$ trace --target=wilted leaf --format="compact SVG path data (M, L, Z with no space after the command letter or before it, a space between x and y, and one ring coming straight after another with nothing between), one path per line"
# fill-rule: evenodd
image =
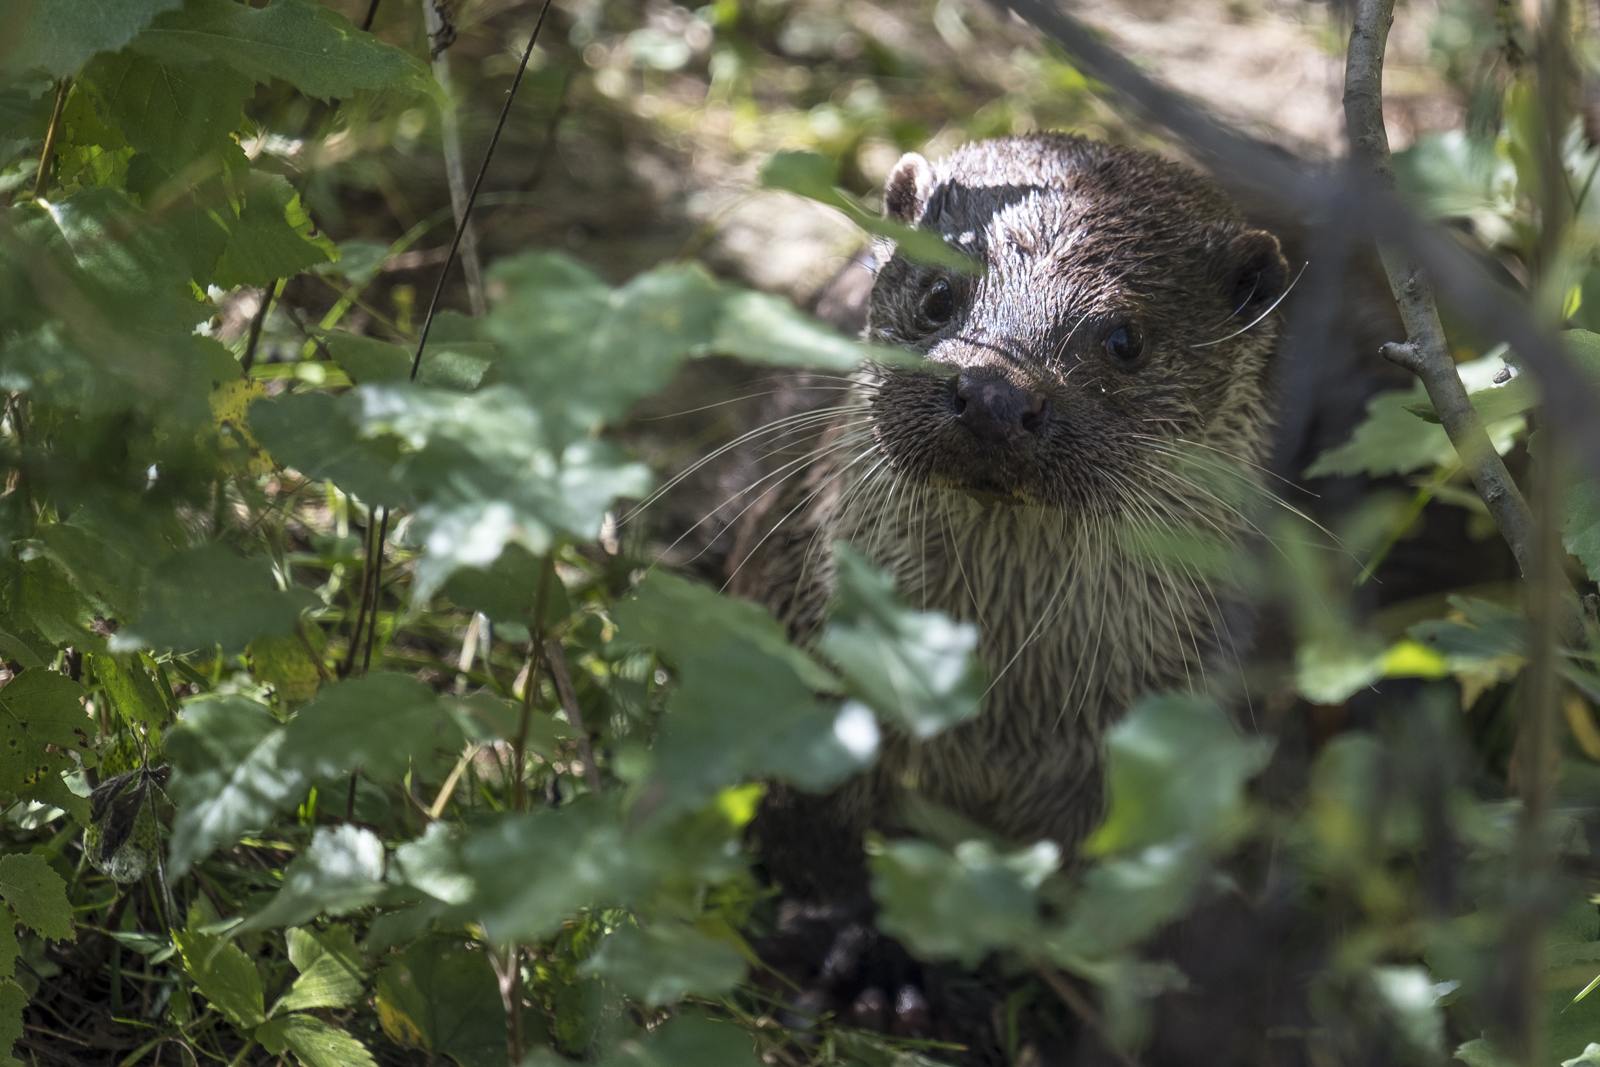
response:
M80 700L84 692L79 685L60 673L39 666L22 671L0 690L0 780L8 790L25 791L38 785L44 779L76 766L69 752L92 753L89 732L92 725Z

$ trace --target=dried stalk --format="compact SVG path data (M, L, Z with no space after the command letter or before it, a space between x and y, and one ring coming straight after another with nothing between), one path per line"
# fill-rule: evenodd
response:
M57 94L42 150L40 162L34 185L33 195L36 200L43 199L49 187L49 182L53 167L53 157L56 143L59 136L62 115L73 79L69 76L63 78L58 85Z
M580 754L584 764L584 774L592 792L597 795L602 794L602 786L595 761L589 734L586 728L570 675L564 652L559 641L551 639L544 644L545 655L561 701L570 723L578 735L577 742Z

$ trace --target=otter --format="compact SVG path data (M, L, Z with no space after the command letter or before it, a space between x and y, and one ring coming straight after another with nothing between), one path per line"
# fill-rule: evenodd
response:
M801 643L818 632L832 591L831 545L849 542L893 574L909 603L976 624L991 684L979 717L922 742L889 729L874 768L823 799L775 788L754 830L769 870L787 895L836 903L865 896L862 832L903 828L905 798L913 794L1016 844L1052 839L1069 855L1103 815L1102 748L1105 733L1144 693L1203 688L1234 665L1250 637L1251 611L1228 587L1191 563L1147 550L1152 530L1191 531L1237 543L1249 537L1249 519L1236 495L1218 489L1217 469L1250 485L1271 446L1270 375L1288 269L1277 238L1252 226L1210 179L1147 152L1067 135L1039 134L972 143L936 163L908 153L888 176L883 200L888 217L937 234L982 266L975 274L928 266L885 247L870 295L867 339L920 351L928 362L917 369L866 368L857 375L814 464L773 503L754 550L735 562L735 592L767 604Z

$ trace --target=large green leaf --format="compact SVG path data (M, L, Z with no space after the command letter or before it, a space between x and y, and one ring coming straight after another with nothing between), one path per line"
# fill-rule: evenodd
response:
M12 854L0 858L0 900L10 907L17 920L43 937L56 941L73 941L75 937L71 919L72 908L66 894L66 884L43 857L35 854Z
M130 40L156 15L179 6L182 0L117 0L113 3L102 0L51 0L22 5L23 25L7 27L11 47L0 46L0 60L11 70L43 70L56 77L72 74L96 52L116 51Z
M265 1021L261 978L254 964L239 947L218 936L198 929L197 915L191 914L189 929L173 932L186 971L200 993L235 1027L246 1032Z
M755 1054L750 1034L731 1022L710 1020L698 1014L686 1012L632 1040L621 1043L616 1050L600 1061L600 1067L757 1067L762 1062Z
M655 647L677 671L677 683L668 698L667 713L653 753L663 814L695 807L723 786L754 777L780 776L810 791L829 788L876 756L877 732L869 714L817 699L812 686L832 680L785 640L781 629L766 611L656 570L641 583L634 597L612 609L623 640Z
M344 16L306 0L282 0L259 9L223 0L187 0L182 11L161 15L132 43L135 49L167 61L194 63L219 60L262 83L281 77L309 95L323 99L352 96L357 90L395 88L414 93L436 93L435 83L423 62L358 30Z
M291 1014L271 1019L256 1030L254 1036L268 1052L281 1056L286 1049L292 1051L303 1067L376 1067L376 1062L363 1043L346 1030L308 1014Z
M609 935L585 965L585 971L605 978L629 996L653 1006L672 1004L690 995L717 997L731 990L743 976L747 965L738 951L727 942L708 938L686 922L664 921L642 928L631 925L620 926Z
M176 175L204 156L239 151L231 135L241 121L243 105L256 88L251 79L218 62L195 66L160 63L131 49L99 57L85 72L103 97L111 118L133 147L144 153L168 175Z
M241 285L265 287L282 278L290 277L313 265L335 258L338 250L329 240L318 235L294 188L282 176L252 174L244 193L244 203L237 217L226 218L230 236L213 273L212 282L223 289Z
M464 946L458 938L434 935L418 938L387 960L377 979L374 1002L386 1034L399 1045L448 1055L464 1067L498 1067L505 1063L505 1017L493 968L481 948ZM524 1025L530 1036L535 1029Z
M237 935L277 926L301 923L323 912L338 914L375 902L384 892L385 851L381 840L369 830L351 825L317 829L310 845L285 868L282 887L265 908L250 917L232 932Z
M279 811L295 806L305 794L311 781L302 769L282 762L279 755L285 734L267 707L247 698L232 695L198 699L185 705L180 722L167 733L164 747L174 772L167 789L178 809L172 829L168 872L175 877L219 847L233 842L246 830L266 827Z
M144 595L145 609L141 617L119 631L110 642L113 651L131 651L141 647L172 648L184 651L220 644L226 652L239 652L257 636L282 636L288 634L303 611L321 603L309 589L280 590L275 582L270 561L263 557L243 558L222 544L214 543L186 550L153 568Z
M977 715L986 687L986 674L973 655L979 637L973 624L955 622L941 612L914 612L897 596L892 576L875 567L846 543L833 547L838 568L837 600L818 648L835 664L851 693L914 736L922 739Z
M42 780L76 766L70 753L92 754L90 730L93 725L81 703L82 687L61 674L39 666L22 671L0 690L0 789L19 792L38 786Z
M278 757L284 766L297 768L314 779L347 775L358 767L369 777L380 781L401 776L414 759L425 768L435 751L443 751L452 762L465 743L465 736L448 708L430 688L409 675L384 672L325 686L315 699L302 706L286 728L286 736Z
M952 854L920 840L903 840L886 843L881 854L872 857L873 893L882 906L878 921L881 928L905 942L918 955L932 959L957 959L970 969L989 951L1002 948L1029 948L1039 935L1040 923L1034 891L1059 865L1060 850L1051 842L1041 842L1028 849L1002 855L982 841L965 841Z

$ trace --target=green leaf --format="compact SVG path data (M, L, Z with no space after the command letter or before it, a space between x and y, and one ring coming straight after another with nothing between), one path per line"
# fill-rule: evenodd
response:
M497 981L487 955L481 949L464 947L458 940L440 934L418 938L389 960L379 973L373 1001L385 1033L403 1048L420 1048L449 1056L467 1067L484 1067L505 1063L505 1017L500 1000Z
M257 1029L255 1036L270 1053L280 1056L285 1048L290 1049L305 1067L376 1067L376 1062L362 1042L347 1031L311 1015L293 1014L272 1019Z
M290 957L301 973L289 990L272 1008L271 1015L276 1016L292 1011L323 1007L343 1007L356 1003L362 996L366 974L348 927L338 927L348 945L340 945L341 951L326 951L322 940L314 932L296 927L287 931Z
M346 824L331 828L317 828L310 845L285 868L281 890L265 907L233 929L236 936L272 927L302 923L320 913L339 914L373 903L384 891L385 852L381 840L369 830Z
M72 74L95 53L115 51L123 46L158 14L179 6L182 0L119 0L115 4L100 0L51 0L22 7L26 19L20 28L13 25L9 32L17 34L4 66L14 71L43 70L56 78Z
M37 543L39 554L55 563L67 576L73 587L88 600L94 609L108 618L123 619L137 613L138 601L137 589L143 570L117 548L92 531L71 523L54 523L39 527L35 534L36 542L29 543L29 550Z
M362 89L398 88L405 92L435 94L437 85L421 61L358 30L342 15L305 0L283 0L260 9L223 0L187 0L182 11L161 15L133 42L133 48L161 59L192 64L216 59L263 83L279 77L307 94L325 100L348 97Z
M1367 417L1357 427L1350 441L1323 453L1305 472L1305 477L1342 476L1366 473L1376 476L1400 474L1450 461L1456 456L1443 426L1420 419L1411 409L1428 398L1420 382L1409 390L1379 393L1367 402Z
M309 589L279 590L274 579L270 561L263 557L242 558L221 543L211 543L178 554L153 568L145 594L145 611L141 617L115 634L109 643L113 651L129 651L144 646L188 650L220 644L226 653L239 652L257 636L282 636L289 633L302 612L321 603Z
M789 151L774 154L761 169L762 187L792 192L835 208L868 233L895 241L901 254L918 262L948 267L964 273L977 274L984 270L981 264L951 247L938 234L914 228L870 212L837 185L837 164L832 158L811 152Z
M1084 847L1089 854L1099 856L1180 838L1226 842L1238 829L1246 784L1265 767L1273 749L1270 740L1243 737L1224 712L1208 701L1187 695L1160 695L1147 698L1109 732L1107 742L1109 810L1106 820Z
M1486 1038L1481 1037L1461 1044L1455 1051L1454 1058L1463 1061L1471 1067L1517 1067L1517 1061L1500 1051Z
M977 715L986 689L986 674L974 657L978 636L975 625L955 622L942 613L912 611L896 594L893 578L842 541L833 547L838 570L837 603L817 647L837 666L849 692L921 740Z
M173 932L185 970L201 994L239 1030L247 1032L265 1021L261 979L255 965L241 949L217 935L198 930L197 915L191 914L189 929Z
M178 808L170 840L169 877L176 877L217 848L233 842L245 831L268 826L276 813L293 807L304 795L311 781L301 768L280 763L279 754L285 735L267 706L236 695L203 698L187 703L178 724L166 733L164 748L174 770L167 790Z
M402 456L399 442L393 437L363 438L352 404L323 393L303 392L251 404L248 419L259 441L280 463L295 469L308 478L329 481L371 505L400 507L410 501L409 492L393 474Z
M608 935L593 956L584 964L583 971L605 978L630 997L652 1006L670 1005L690 995L717 997L731 990L744 976L746 964L739 952L727 942L710 939L685 922L664 921L642 928L630 925L621 926Z
M20 954L20 947L15 936L16 916L6 911L0 911L0 979L11 979L15 972L15 960Z
M134 148L147 155L167 176L177 176L196 161L208 156L238 155L242 164L242 154L231 135L242 119L243 103L254 93L254 82L217 61L197 66L160 63L131 49L99 57L84 72L99 91L110 117Z
M345 776L358 767L376 781L402 776L413 759L425 765L435 751L442 751L452 763L465 744L465 736L436 692L413 677L396 673L375 673L359 679L344 680L324 687L314 700L302 706L286 728L286 736L278 757L282 766L297 768L312 779Z
M314 658L298 633L285 636L257 638L250 643L247 650L251 663L252 672L259 680L272 685L279 698L292 703L300 703L315 697L323 677ZM321 638L320 628L312 626L311 630Z
M1038 936L1039 922L1034 890L1059 866L1060 851L1052 842L1040 842L1028 849L1002 855L984 841L963 841L952 854L923 841L902 840L885 843L881 854L870 858L873 896L883 905L877 921L883 930L902 940L920 956L930 959L957 959L970 970L990 949L1026 947Z
M1578 1056L1561 1062L1561 1067L1600 1067L1600 1043L1590 1042ZM1460 1057L1459 1050L1456 1056Z
M116 709L130 725L145 724L160 728L167 722L167 705L155 688L153 683L136 656L124 655L120 657L109 654L90 654L90 665Z
M1591 580L1600 580L1600 487L1591 476L1580 474L1569 483L1564 497L1563 546L1581 561Z
M29 994L14 981L8 978L0 981L0 1067L24 1067L12 1054L15 1042L23 1036L22 1012L29 1000Z
M495 623L532 624L544 560L518 545L506 545L499 558L485 568L464 568L454 573L444 587L446 595L459 606L484 613ZM548 625L565 619L572 611L564 584L557 578L552 578L548 590L544 623Z
M727 294L709 346L715 354L730 355L757 364L800 367L849 373L868 360L880 364L917 364L923 359L920 355L903 350L870 345L846 337L830 327L798 311L788 300L768 294L744 291Z
M615 1051L600 1061L600 1067L757 1067L762 1061L755 1056L751 1034L731 1023L711 1020L697 1014L684 1013L641 1035L637 1039L621 1042Z
M282 278L290 277L311 266L334 259L338 250L324 237L319 237L294 188L282 176L253 173L238 217L226 220L230 235L213 274L212 282L223 288L245 285L265 287Z
M415 349L372 338L343 332L329 332L322 335L332 357L356 384L409 381ZM453 346L440 336L436 319L435 329L430 335L430 342L418 371L417 382L421 386L466 391L479 388L492 364L491 360L468 354L468 350L482 353L489 347L479 342L458 343Z
M7 789L25 791L50 777L75 767L71 751L93 757L89 731L92 725L80 700L84 692L79 685L56 671L36 667L22 671L0 690L0 780Z
M634 597L612 608L623 641L656 647L676 669L677 683L667 699L667 713L654 750L656 780L664 794L660 812L673 813L698 805L723 786L751 778L776 775L814 792L828 789L875 757L879 737L871 716L856 708L839 709L816 698L811 687L834 681L787 641L779 624L764 609L656 570L641 582Z
M59 942L76 940L71 921L72 907L66 895L66 884L42 856L26 853L0 857L0 899L10 906L18 921L43 937Z

